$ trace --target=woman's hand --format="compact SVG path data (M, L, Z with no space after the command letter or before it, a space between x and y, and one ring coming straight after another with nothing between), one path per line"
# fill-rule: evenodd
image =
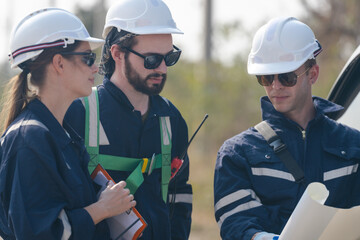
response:
M136 205L136 203L133 196L128 189L125 188L126 184L126 182L122 181L116 184L110 181L107 187L101 194L98 201L102 204L103 208L103 210L107 212L107 218L120 214L128 210Z
M84 209L88 211L94 222L96 224L104 219L109 218L113 216L118 215L128 210L136 205L136 201L135 201L133 196L128 189L125 188L126 184L123 180L116 184L110 181L107 187L101 194L97 202L86 207Z

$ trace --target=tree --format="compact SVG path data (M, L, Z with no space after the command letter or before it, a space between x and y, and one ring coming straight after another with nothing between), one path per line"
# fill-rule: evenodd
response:
M320 88L316 89L320 95L326 96L329 91L332 84L352 53L360 43L360 31L358 27L360 23L360 6L356 0L348 0L344 1L332 0L323 0L319 1L301 0L306 13L304 20L306 22L310 25L323 48L323 52L319 55L320 71L320 79L323 83Z

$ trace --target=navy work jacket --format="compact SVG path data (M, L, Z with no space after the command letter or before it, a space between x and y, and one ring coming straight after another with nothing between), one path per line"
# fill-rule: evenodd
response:
M124 93L118 88L107 78L105 78L103 84L98 86L100 120L109 143L108 145L100 145L99 152L102 154L124 157L135 158L146 158L151 159L152 155L161 153L161 141L159 117L166 116L170 116L172 135L172 158L180 155L186 147L188 139L188 131L187 126L179 111L175 107L172 103L158 95L154 96L150 96L150 105L147 118L143 123L140 111L136 111ZM192 205L192 190L191 185L187 184L189 173L189 168L188 159L186 156L183 170L169 183L169 190L170 202L175 202L172 204L166 204L163 200L161 194L161 169L156 169L149 175L144 173L144 181L137 190L134 196L137 203L136 208L144 218L148 225L141 238L146 240L173 239L187 239L190 232ZM85 123L85 108L80 100L76 100L69 109L66 115L66 119L82 137L84 135ZM127 178L130 172L107 170L114 180L118 182Z
M96 196L91 179L87 171L87 165L89 157L79 136L70 128L66 128L67 134L49 110L38 99L31 101L25 109L9 127L1 138L0 197L0 231L3 239L32 239L40 240L61 239L64 232L64 227L68 222L71 227L71 234L70 239L109 239L108 227L104 221L95 226L89 214L83 208L95 202ZM64 210L66 214L67 220L58 216Z
M273 150L259 132L253 127L227 140L219 150L215 170L214 186L215 216L223 239L230 239L249 240L257 232L263 231L280 234L296 205L300 199L307 185L312 182L319 182L324 184L330 193L325 204L332 206L344 208L360 205L360 174L358 169L360 160L360 132L356 130L338 123L328 118L325 114L331 112L341 110L342 107L323 99L317 97L313 98L316 114L315 118L310 121L306 129L302 129L298 124L284 117L284 115L276 111L267 97L262 97L261 104L264 118L286 145L289 151L304 172L305 178L305 183L297 183L282 162L275 154Z

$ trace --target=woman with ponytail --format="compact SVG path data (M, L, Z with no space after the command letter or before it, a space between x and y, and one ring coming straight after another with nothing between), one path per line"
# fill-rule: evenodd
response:
M5 239L110 239L108 227L104 219L120 214L135 206L134 198L125 187L125 181L110 185L97 197L87 169L89 158L82 140L64 120L65 113L70 105L75 99L89 95L94 81L94 75L98 72L98 68L94 63L97 56L91 51L103 44L103 40L91 37L82 23L76 16L64 10L56 8L38 10L24 18L13 31L10 41L10 57L11 67L18 67L23 71L10 80L0 116L4 128L0 141L0 235Z
M27 76L28 72L23 70L20 74L12 78L9 82L7 87L9 91L6 91L7 98L6 96L7 101L3 102L2 111L0 115L2 119L3 129L3 133L15 118L20 113L24 106L24 100L26 99L27 89Z

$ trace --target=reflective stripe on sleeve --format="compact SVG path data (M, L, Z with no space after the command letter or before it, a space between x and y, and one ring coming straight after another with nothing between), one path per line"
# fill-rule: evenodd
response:
M6 136L11 132L16 130L20 128L22 126L37 126L42 128L48 131L48 129L44 124L39 121L35 120L29 120L25 121L21 121L11 126L7 131L5 135L1 138L0 143L2 145Z
M260 202L256 201L253 200L253 201L248 202L240 205L235 208L232 210L225 213L220 217L218 222L217 222L220 229L221 229L222 224L225 220L228 217L234 214L244 211L261 206L262 205Z
M234 202L242 199L250 195L251 195L252 198L258 200L256 201L260 202L260 200L256 195L254 191L250 189L243 189L232 193L220 199L215 205L215 212L223 207L224 207Z
M279 178L287 180L294 182L295 180L293 176L290 173L278 170L267 168L251 168L252 172L253 175L260 176L267 176L277 178Z
M62 222L63 224L64 229L63 232L61 239L62 240L68 240L70 237L72 232L71 230L71 226L69 222L68 218L64 210L65 209L62 209L58 217Z
M325 172L324 173L324 177L323 175L324 181L326 181L331 180L337 178L345 176L350 175L357 172L359 164L355 164L350 166L337 169Z
M193 199L193 195L191 194L169 194L169 201L172 202L172 198L175 196L175 201L173 202L178 203L185 203L192 204Z

